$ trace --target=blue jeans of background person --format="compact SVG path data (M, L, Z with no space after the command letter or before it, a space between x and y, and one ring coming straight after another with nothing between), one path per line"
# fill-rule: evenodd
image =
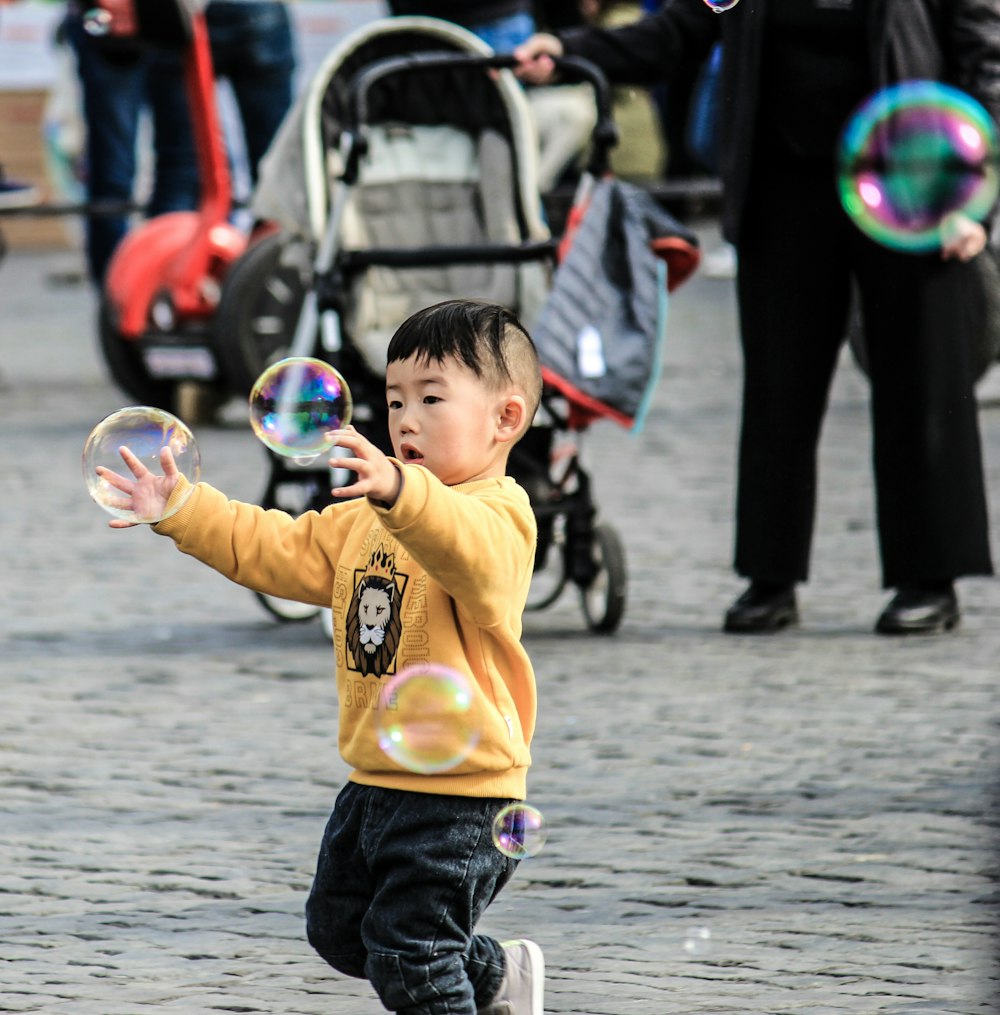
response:
M110 53L84 29L81 16L69 15L65 22L66 36L76 55L86 129L87 194L90 201L129 202L133 197L137 166L136 144L140 115L145 107L149 107L153 125L154 181L147 212L152 215L195 207L199 193L198 172L189 127L182 58L178 54L141 51L120 54ZM89 275L100 286L115 247L128 230L128 216L99 216L86 219L86 252Z
M212 0L204 10L215 72L229 81L240 116L252 183L256 183L258 166L292 102L296 56L291 21L285 4L280 2L247 2L243 0Z
M473 933L478 919L516 869L517 862L503 855L492 842L492 825L497 812L509 801L399 791L350 783L340 792L323 838L315 878L306 908L308 941L331 966L349 976L369 979L387 1010L415 1015L473 1015L496 996L505 964L500 944L491 938Z
M534 18L529 13L521 13L471 26L472 31L498 54L507 54L534 34L536 30Z

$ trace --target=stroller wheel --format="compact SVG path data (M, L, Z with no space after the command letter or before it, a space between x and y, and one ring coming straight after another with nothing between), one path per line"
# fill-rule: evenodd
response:
M534 571L525 608L530 611L539 611L553 604L560 596L568 580L568 575L565 554L565 517L560 514L538 519L539 539Z
M178 415L189 424L204 424L214 422L220 409L228 399L228 395L219 389L216 385L194 380L181 380L176 385L175 402Z
M283 622L296 623L310 621L321 613L321 608L310 604L305 604L260 593L254 593L264 608L276 618Z
M115 325L110 305L106 298L102 298L99 311L98 327L100 346L112 379L127 395L138 403L155 407L171 412L177 412L176 382L156 379L149 375L137 343L125 338Z
M623 545L616 531L607 524L598 524L594 529L593 551L596 573L588 585L581 588L581 603L588 626L592 631L599 633L612 633L617 629L623 617L626 598L626 563Z
M216 318L215 333L219 362L228 390L236 396L246 396L263 370L286 355L292 339L307 287L310 258L309 250L304 242L291 240L282 233L270 233L252 245L231 267L226 277Z

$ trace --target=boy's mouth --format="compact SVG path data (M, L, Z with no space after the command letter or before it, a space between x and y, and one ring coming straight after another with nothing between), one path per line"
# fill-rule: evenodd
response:
M419 463L423 461L423 455L419 450L412 446L408 445L403 445L401 449L403 458L404 461L410 463Z

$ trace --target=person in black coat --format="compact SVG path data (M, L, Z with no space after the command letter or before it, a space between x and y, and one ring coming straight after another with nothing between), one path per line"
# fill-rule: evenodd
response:
M738 251L737 295L745 367L736 516L735 568L750 584L725 614L725 631L770 632L799 621L795 585L807 579L815 509L817 448L830 385L845 335L852 279L857 283L869 353L878 534L884 586L896 591L875 625L880 633L934 632L954 628L960 617L954 579L992 573L972 352L985 298L974 260L985 248L988 223L969 220L936 253L902 253L872 241L855 226L842 209L836 191L836 148L842 129L860 102L879 88L912 78L944 81L966 91L1000 118L1000 5L994 0L745 0L721 15L699 0L676 0L657 13L617 31L586 30L535 36L516 50L521 78L537 84L553 77L552 55L577 54L598 63L613 81L651 83L706 55L715 40L723 40L722 164L724 234Z

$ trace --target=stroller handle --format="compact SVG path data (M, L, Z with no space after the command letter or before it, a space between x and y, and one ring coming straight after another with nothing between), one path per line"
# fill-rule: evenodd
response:
M351 80L349 90L349 108L354 123L358 125L369 123L371 90L375 84L391 76L447 70L471 73L486 70L512 70L519 64L514 55L502 54L489 56L443 52L426 52L382 59L361 71ZM565 56L554 59L556 70L565 78L589 84L593 90L597 116L591 139L591 150L587 168L589 174L596 177L605 175L608 171L610 150L618 143L618 131L611 114L611 90L603 71L595 64L583 58ZM366 146L362 137L357 136L350 148L342 179L349 184L355 182L361 156L365 153Z

